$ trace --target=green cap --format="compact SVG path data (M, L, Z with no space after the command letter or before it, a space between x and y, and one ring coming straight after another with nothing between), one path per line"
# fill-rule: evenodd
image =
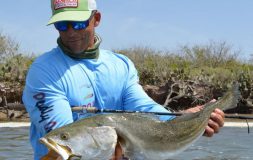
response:
M96 2L95 0L51 0L52 16L48 23L48 25L52 24L56 22L63 21L84 21L88 20L91 15L92 11L97 9Z

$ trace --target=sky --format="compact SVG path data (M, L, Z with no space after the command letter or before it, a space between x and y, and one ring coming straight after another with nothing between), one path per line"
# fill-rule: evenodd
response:
M120 49L138 46L142 46L149 47L160 50L167 50L172 51L177 49L183 45L203 45L207 44L211 41L220 42L226 41L230 45L232 45L234 50L240 50L240 56L247 59L253 52L253 0L171 0L97 0L98 9L102 14L102 19L100 25L96 28L96 32L101 36L103 40L100 48L109 49ZM7 0L1 2L0 11L0 32L11 37L15 41L20 44L21 49L26 52L41 54L57 46L56 41L58 33L53 26L46 25L51 15L50 0L19 0L13 1Z

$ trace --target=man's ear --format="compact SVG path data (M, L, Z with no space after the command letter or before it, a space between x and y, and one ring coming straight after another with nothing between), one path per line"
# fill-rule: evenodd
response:
M97 11L94 16L94 27L97 27L100 23L101 17L101 13L98 11Z

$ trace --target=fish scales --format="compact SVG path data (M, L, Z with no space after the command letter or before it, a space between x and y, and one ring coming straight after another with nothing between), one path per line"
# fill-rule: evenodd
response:
M193 143L203 134L208 122L210 115L215 108L226 109L231 107L235 107L238 99L240 95L238 87L240 87L236 83L222 98L217 101L213 103L209 103L203 107L205 108L199 112L193 113L186 113L173 119L169 121L160 121L156 116L151 114L137 113L126 113L106 114L102 114L98 115L88 118L80 120L74 123L66 126L68 128L72 128L84 126L88 127L92 127L109 126L115 128L117 133L118 139L124 151L125 156L135 160L155 160L157 159L164 160L176 154L181 152ZM54 132L55 130L51 131Z

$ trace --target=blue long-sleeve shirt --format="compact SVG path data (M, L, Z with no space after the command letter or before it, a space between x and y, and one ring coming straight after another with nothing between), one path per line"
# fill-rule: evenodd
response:
M87 107L94 106L100 109L109 109L158 112L168 112L164 107L154 102L144 91L138 82L139 80L136 69L131 61L126 56L105 50L101 50L98 59L80 59L82 60L73 59L64 54L60 48L58 47L38 57L31 66L27 75L26 84L23 94L23 101L31 119L30 135L30 139L34 152L34 159L38 160L48 152L46 147L37 140L53 129L54 129L73 122L74 121L89 116L89 113L84 114L72 113L71 108L73 106L80 106ZM172 116L164 116L160 119L165 120L173 118Z

